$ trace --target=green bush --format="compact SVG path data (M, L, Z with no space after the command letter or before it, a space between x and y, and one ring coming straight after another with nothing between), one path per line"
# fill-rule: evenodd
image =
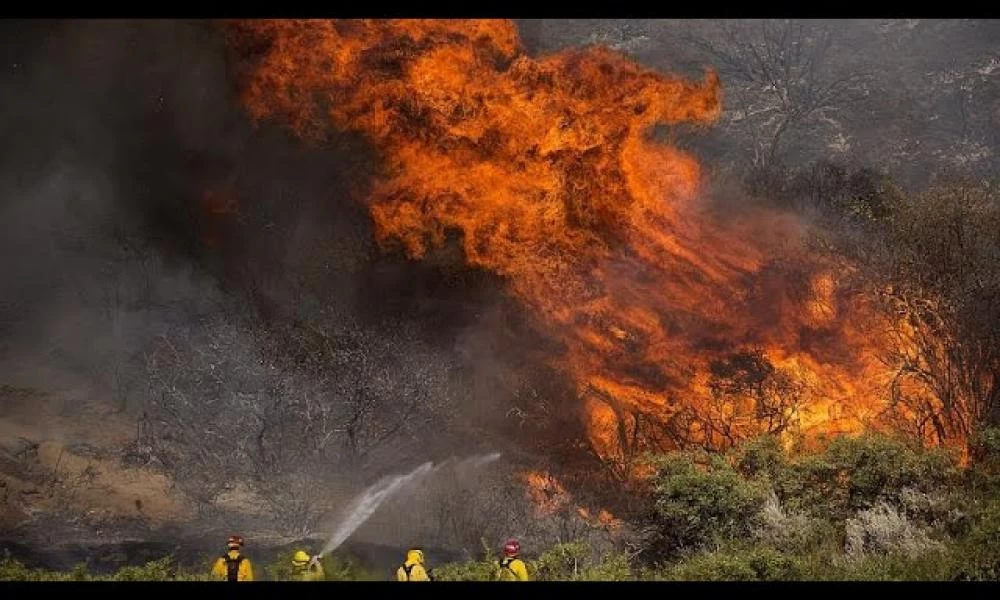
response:
M497 568L496 560L492 558L486 558L481 560L458 563L450 563L434 569L434 576L435 580L444 581L492 581L496 579L495 575Z
M829 557L816 557L812 562L813 566L808 575L810 580L841 581L948 581L956 578L954 562L948 552L934 552L915 557L906 556L902 554L868 555L856 560L843 560L831 565Z
M94 575L89 572L87 566L82 564L78 565L68 572L52 571L44 569L31 569L19 562L8 557L0 561L0 581L182 581L209 580L208 574L180 572L171 556L149 562L141 566L126 566L109 575Z
M896 438L872 434L834 439L821 452L789 456L775 437L764 436L722 454L699 452L675 452L658 458L652 489L651 519L657 533L647 545L644 557L648 563L697 554L699 561L688 566L735 577L750 577L745 554L723 553L712 559L703 552L711 547L720 548L751 539L776 552L802 557L818 553L830 558L844 553L848 522L852 523L852 548L867 547L868 525L882 525L870 512L879 506L898 518L898 531L877 529L882 544L873 544L869 550L880 553L909 549L935 550L951 536L964 535L969 526L968 506L970 495L963 486L956 458L943 450L925 448ZM983 535L990 535L988 521L983 521ZM981 558L975 564L989 565L989 558Z
M479 560L447 564L433 570L433 579L443 581L492 581L496 579L497 572L498 558L494 553L492 547L483 537L481 543L483 550L483 557Z
M955 560L949 552L935 552L916 557L908 557L902 554L868 555L855 559L825 552L802 554L783 553L769 547L733 547L713 552L700 553L670 566L655 574L651 573L647 577L676 581L780 581L799 580L822 581L941 581L960 579Z
M661 528L672 527L688 537L676 536L675 543L698 538L699 528L711 523L715 532L712 539L720 550L706 552L708 533L701 535L701 552L666 568L656 576L671 579L777 579L794 578L828 580L995 580L1000 574L1000 484L990 461L993 439L990 432L983 434L984 459L963 477L955 456L941 449L927 449L904 440L875 434L834 439L822 452L790 458L773 438L759 438L722 456L692 458L691 454L676 454L664 461L655 484L654 503ZM756 525L753 532L757 548L733 550L732 543L748 522ZM753 516L758 486L774 486L757 515ZM725 466L727 461L739 475L739 482ZM845 554L845 540L853 541L850 555Z
M736 466L740 473L747 478L767 479L773 482L778 482L786 475L788 467L788 460L780 441L776 436L764 435L747 442L732 451Z
M687 550L699 548L712 541L718 542L748 536L757 523L766 498L767 487L757 480L746 480L724 457L699 453L677 453L666 456L659 460L654 482L653 496L655 516L661 550Z
M579 541L558 544L549 550L543 553L535 560L528 564L529 572L533 574L533 578L539 580L568 580L577 579L591 553L591 549L585 542Z
M801 579L803 574L802 566L793 558L768 547L756 547L754 548L737 548L697 554L667 568L661 575L662 579L677 581L776 581Z
M1000 497L992 496L981 503L974 514L968 535L957 544L955 550L959 560L958 578L963 579L997 581L1000 577Z
M88 572L86 564L76 564L69 574L69 579L73 581L84 581L90 579L91 577ZM49 572L55 574L57 573L51 572Z
M905 489L925 491L938 490L957 481L958 471L955 458L942 450L923 448L885 436L872 434L858 437L842 437L834 439L823 453L807 456L793 463L777 482L779 496L787 506L817 516L841 521L881 500L898 505L899 494Z
M628 581L636 579L628 555L624 554L615 554L605 558L595 565L584 568L580 573L578 579L584 581Z
M542 554L535 561L528 561L527 566L532 579L543 581L622 581L634 579L630 562L627 556L622 554L598 555L586 542L580 541L558 544Z
M121 568L112 576L112 580L117 581L163 581L173 579L176 571L172 558L163 558L146 564L141 566L126 566Z
M976 492L992 496L1000 493L1000 427L992 426L983 429L977 434L974 444L976 455L976 461L968 473L970 482Z
M77 573L62 573L46 571L41 569L30 569L18 561L6 557L0 561L0 581L57 581L74 580Z
M843 535L836 525L825 519L798 513L789 513L780 503L773 491L768 497L759 519L760 525L754 530L754 538L759 542L783 552L802 554L820 550L831 553L838 552L844 545Z
M988 458L1000 459L1000 426L989 426L984 428L978 433L977 446L983 451L984 455Z

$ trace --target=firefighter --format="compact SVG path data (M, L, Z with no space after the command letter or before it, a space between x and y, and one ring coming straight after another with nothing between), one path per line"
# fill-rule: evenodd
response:
M502 581L529 581L529 577L527 571L524 561L519 558L520 546L518 540L511 538L505 544L503 549L504 553L504 558L498 562L498 578Z
M233 535L228 538L227 545L228 551L215 561L212 571L212 575L219 579L232 582L243 581L253 581L253 574L251 561L242 554L243 538L238 535Z
M299 550L293 555L292 560L293 571L292 574L293 579L297 581L323 581L325 578L324 570L320 561L320 556L311 556L303 550Z
M424 556L422 550L414 548L407 551L406 560L397 570L397 581L411 581L415 582L422 581L431 581L430 575L424 564Z

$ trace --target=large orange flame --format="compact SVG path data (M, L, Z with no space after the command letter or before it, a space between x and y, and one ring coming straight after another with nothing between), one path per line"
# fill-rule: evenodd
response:
M695 159L652 138L654 125L683 123L710 124L721 114L721 87L713 71L698 84L657 73L603 48L568 51L537 59L524 55L513 23L505 21L241 21L230 26L231 44L257 57L242 98L253 119L279 119L300 137L316 142L335 129L362 132L380 152L385 167L368 200L380 245L398 245L416 259L457 230L468 263L503 275L512 293L534 311L565 350L549 358L576 381L593 448L607 460L616 460L642 444L721 446L763 431L859 431L876 412L890 372L874 358L878 344L863 306L836 282L839 267L807 258L800 245L801 229L791 217L757 212L734 221L717 218L694 203L701 175Z

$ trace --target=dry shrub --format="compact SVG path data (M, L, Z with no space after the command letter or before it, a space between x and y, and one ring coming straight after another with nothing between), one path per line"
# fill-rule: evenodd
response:
M925 529L913 523L888 503L880 502L871 508L859 512L856 517L847 520L845 532L846 536L845 551L849 557L859 557L870 553L891 554L900 554L910 557L916 557L928 552L943 549L943 545L930 537Z

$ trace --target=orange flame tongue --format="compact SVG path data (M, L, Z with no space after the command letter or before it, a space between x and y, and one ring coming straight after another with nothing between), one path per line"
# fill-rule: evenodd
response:
M280 118L301 137L317 141L333 128L364 132L382 153L385 173L368 198L378 240L385 246L399 243L412 258L420 258L452 229L460 232L467 262L505 276L513 293L536 312L568 350L554 360L578 381L594 447L607 458L616 454L628 432L627 414L639 414L684 429L690 440L717 444L719 433L706 425L705 413L729 421L744 434L759 425L735 400L715 401L707 377L711 361L753 343L762 346L768 359L805 380L857 395L853 382L877 379L874 365L854 363L867 345L862 320L829 319L829 310L850 310L829 279L807 271L804 295L790 294L796 283L768 269L776 250L754 240L783 241L798 234L788 220L758 214L749 222L725 225L697 212L692 203L700 176L695 159L650 139L652 126L684 122L710 123L720 115L721 85L712 71L698 84L659 74L605 49L576 50L533 60L522 53L514 25L506 21L253 21L232 24L232 43L262 52L243 98L253 119ZM683 423L673 418L688 412L697 418ZM802 414L803 421L832 419ZM850 416L847 425L856 428L860 417Z

